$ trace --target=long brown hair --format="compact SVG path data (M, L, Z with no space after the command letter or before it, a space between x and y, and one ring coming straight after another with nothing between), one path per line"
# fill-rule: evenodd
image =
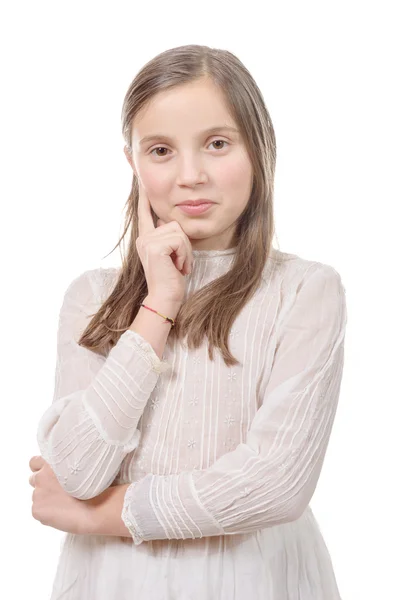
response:
M231 270L194 293L183 303L177 316L175 327L171 328L169 336L181 339L187 335L187 344L190 349L199 348L205 335L209 343L209 356L212 361L214 347L219 348L226 365L231 366L239 364L228 348L228 337L233 323L238 314L255 293L261 282L264 266L272 250L272 240L275 232L273 206L273 195L276 158L276 141L271 119L260 90L247 69L237 57L227 50L216 49L201 45L185 45L164 51L144 65L130 85L124 99L122 110L122 130L127 148L131 152L131 131L134 118L158 92L208 77L224 93L228 108L244 140L253 169L253 186L247 206L238 220L235 234L230 246L237 246ZM113 290L93 317L79 339L78 344L95 352L104 354L115 345L119 338L131 325L147 293L146 277L136 248L138 233L138 183L134 173L130 193L126 205L125 227L122 235L113 250L123 242L122 267ZM124 239L129 234L128 249L126 254Z

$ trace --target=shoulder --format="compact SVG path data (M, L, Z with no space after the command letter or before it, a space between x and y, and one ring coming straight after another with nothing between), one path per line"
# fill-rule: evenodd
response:
M340 273L330 264L304 257L294 253L284 252L275 248L273 248L264 268L263 278L269 285L277 286L283 295L292 294L296 294L306 282L316 282L322 285L329 285L340 295L346 292Z
M82 305L101 305L111 293L117 281L120 269L113 267L104 268L100 267L89 269L82 272L76 276L69 282L64 295L64 301L68 300L72 300Z

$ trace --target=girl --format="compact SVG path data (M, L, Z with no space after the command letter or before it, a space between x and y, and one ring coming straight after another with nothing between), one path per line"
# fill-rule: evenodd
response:
M332 266L274 249L273 187L276 155L274 130L260 90L243 64L231 52L195 45L173 48L155 57L139 71L126 93L122 114L125 153L134 173L124 234L131 234L121 268L101 268L85 271L69 284L60 312L54 401L40 420L37 437L42 457L32 459L33 515L43 523L66 531L51 600L209 600L340 600L330 556L309 504L318 482L336 412L343 370L346 315L345 290L340 276Z

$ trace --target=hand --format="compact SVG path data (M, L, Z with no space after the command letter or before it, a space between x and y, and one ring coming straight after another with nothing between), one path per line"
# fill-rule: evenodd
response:
M148 296L161 297L166 301L182 302L186 288L185 275L190 273L193 260L192 247L189 239L177 221L172 221L166 224L159 218L157 222L157 228L155 227L147 194L139 179L138 219L139 235L136 241L136 245L145 274L148 290Z
M40 456L35 456L30 459L29 465L33 473L29 478L29 483L34 489L32 496L32 516L43 524L63 531L78 534L83 534L90 530L90 522L91 514L88 507L85 502L67 494L60 484L49 464Z

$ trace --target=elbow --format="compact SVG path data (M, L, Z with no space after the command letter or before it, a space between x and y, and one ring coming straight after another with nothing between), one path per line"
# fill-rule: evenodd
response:
M285 472L285 476L281 482L281 496L284 500L285 508L285 512L288 522L295 521L301 517L308 507L313 496L318 482L322 467L323 461L323 455L316 463L307 469L301 464L294 462L291 465Z
M298 473L293 473L293 475L285 478L285 483L281 482L275 487L273 491L269 488L267 496L270 500L269 506L266 515L267 526L272 526L276 524L287 523L296 521L301 517L308 507L314 492L316 484L308 479L299 478Z
M297 500L296 502L290 504L287 509L286 514L287 515L286 522L290 522L297 521L303 514L309 505L309 501L301 501Z
M308 482L303 483L297 493L293 494L293 488L289 489L287 495L290 499L287 503L286 509L287 521L290 522L298 520L303 514L309 505L315 490L316 482L310 484L309 480Z

